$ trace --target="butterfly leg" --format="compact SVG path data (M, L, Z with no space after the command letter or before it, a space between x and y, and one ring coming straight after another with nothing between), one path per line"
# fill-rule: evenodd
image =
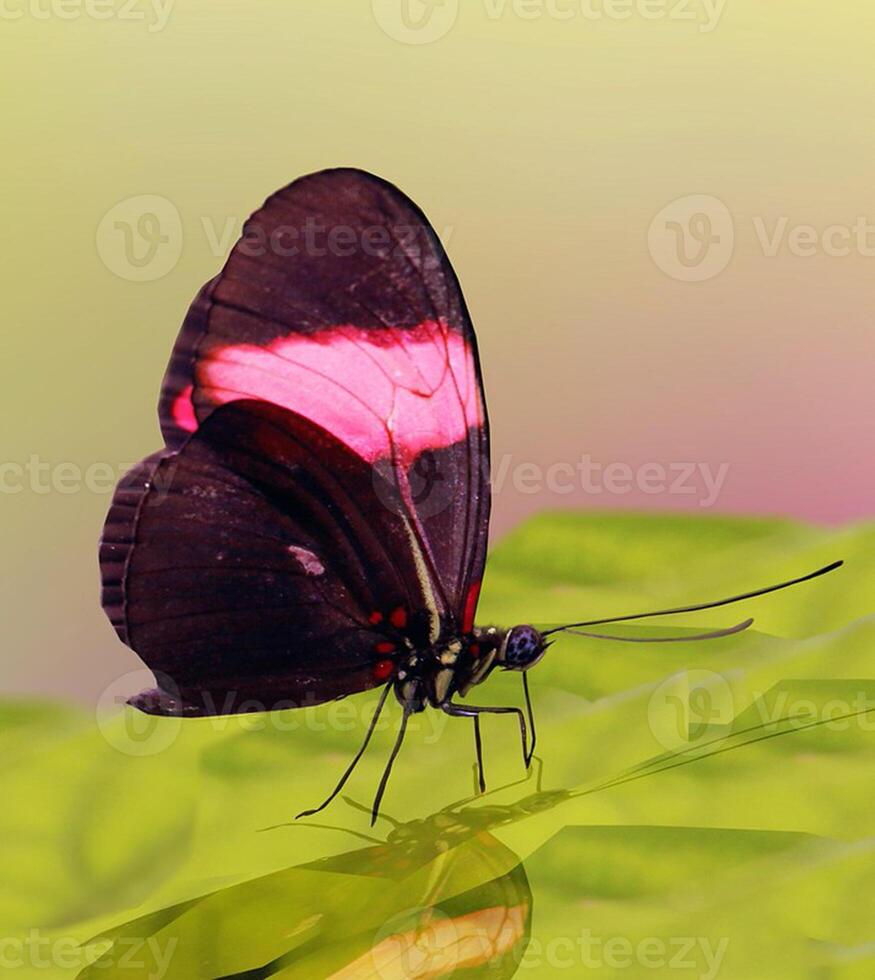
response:
M400 750L405 735L409 717L412 711L405 709L403 713L401 722L395 744L384 771L374 800L371 816L371 827L375 824L379 813L379 809L394 762Z
M502 707L463 705L447 701L440 705L441 710L453 717L464 717L477 719L481 714L514 714L518 718L524 764L528 770L530 755L528 749L527 730L525 717L521 709L516 707Z
M527 771L529 768L534 754L537 737L535 722L529 688L527 671L522 672L522 680L529 725L529 730L531 734L531 741L525 763Z
M365 752L373 734L379 717L392 686L390 681L384 688L367 731L365 738L358 752L342 776L332 792L321 805L313 809L303 811L297 815L296 819L316 814L327 807L340 792Z
M482 795L486 790L486 786L483 763L482 748L482 743L480 727L480 720L478 716L473 718L476 759L476 768L479 779L478 778L479 791Z

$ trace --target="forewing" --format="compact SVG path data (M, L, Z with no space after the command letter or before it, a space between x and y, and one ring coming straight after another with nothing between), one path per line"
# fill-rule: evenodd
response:
M247 223L222 272L202 289L191 308L174 349L162 391L159 413L167 446L176 449L220 405L240 399L260 399L294 411L328 431L382 475L405 506L428 574L441 620L459 627L471 620L485 557L490 498L488 482L488 430L475 337L459 285L441 244L422 212L394 186L358 170L330 170L302 178L271 197Z

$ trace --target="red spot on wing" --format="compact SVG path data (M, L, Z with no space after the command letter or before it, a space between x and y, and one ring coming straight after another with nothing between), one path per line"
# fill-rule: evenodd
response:
M393 661L388 659L378 661L374 666L372 672L375 680L382 681L387 679L394 673L395 665Z
M468 633L473 629L481 585L479 581L472 584L469 589L466 598L464 607L462 629L463 633Z
M443 448L465 438L468 428L482 424L483 418L473 356L467 340L442 322L429 320L412 329L395 328L365 329L343 324L311 335L295 334L278 338L266 345L240 344L217 346L202 356L197 377L199 390L216 405L243 398L258 398L292 410L325 428L368 462L393 456L393 447L408 466L423 450ZM190 423L181 406L181 418Z
M379 654L386 654L394 652L396 649L396 645L391 642L381 642L376 644L375 651Z
M398 629L404 629L407 624L407 615L406 610L402 607L397 607L390 615L390 621L391 625Z
M380 624L383 620L383 614L378 611L374 611L369 615L368 620L369 623L375 625Z

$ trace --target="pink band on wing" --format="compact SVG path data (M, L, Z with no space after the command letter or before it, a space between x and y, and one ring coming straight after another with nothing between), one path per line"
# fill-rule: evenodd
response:
M192 400L193 386L188 384L175 399L171 408L171 415L174 422L180 429L189 432L193 432L197 429L198 425Z
M391 456L393 442L407 465L425 449L439 449L464 439L469 427L482 424L481 404L472 352L464 337L439 321L428 320L413 328L364 329L352 326L338 326L309 335L295 334L277 338L265 346L249 344L219 345L202 354L197 369L198 390L217 405L249 397L287 407L323 427L369 462ZM185 392L174 406L174 419L186 429Z

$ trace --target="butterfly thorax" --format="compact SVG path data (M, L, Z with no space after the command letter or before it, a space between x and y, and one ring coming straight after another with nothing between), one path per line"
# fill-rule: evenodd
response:
M475 686L483 682L495 668L519 671L527 670L541 659L548 645L541 634L531 626L521 625L508 630L494 627L474 628L471 632L460 635L452 635L423 650L412 648L393 663L394 690L398 700L408 712L421 712L427 706L444 707L456 693L462 698Z
M456 694L463 696L474 686L482 682L499 663L500 657L507 631L490 627L474 629L471 633L447 637L425 650L413 650L398 660L394 676L394 691L400 704L411 712L421 712L426 706L439 707L446 703Z

